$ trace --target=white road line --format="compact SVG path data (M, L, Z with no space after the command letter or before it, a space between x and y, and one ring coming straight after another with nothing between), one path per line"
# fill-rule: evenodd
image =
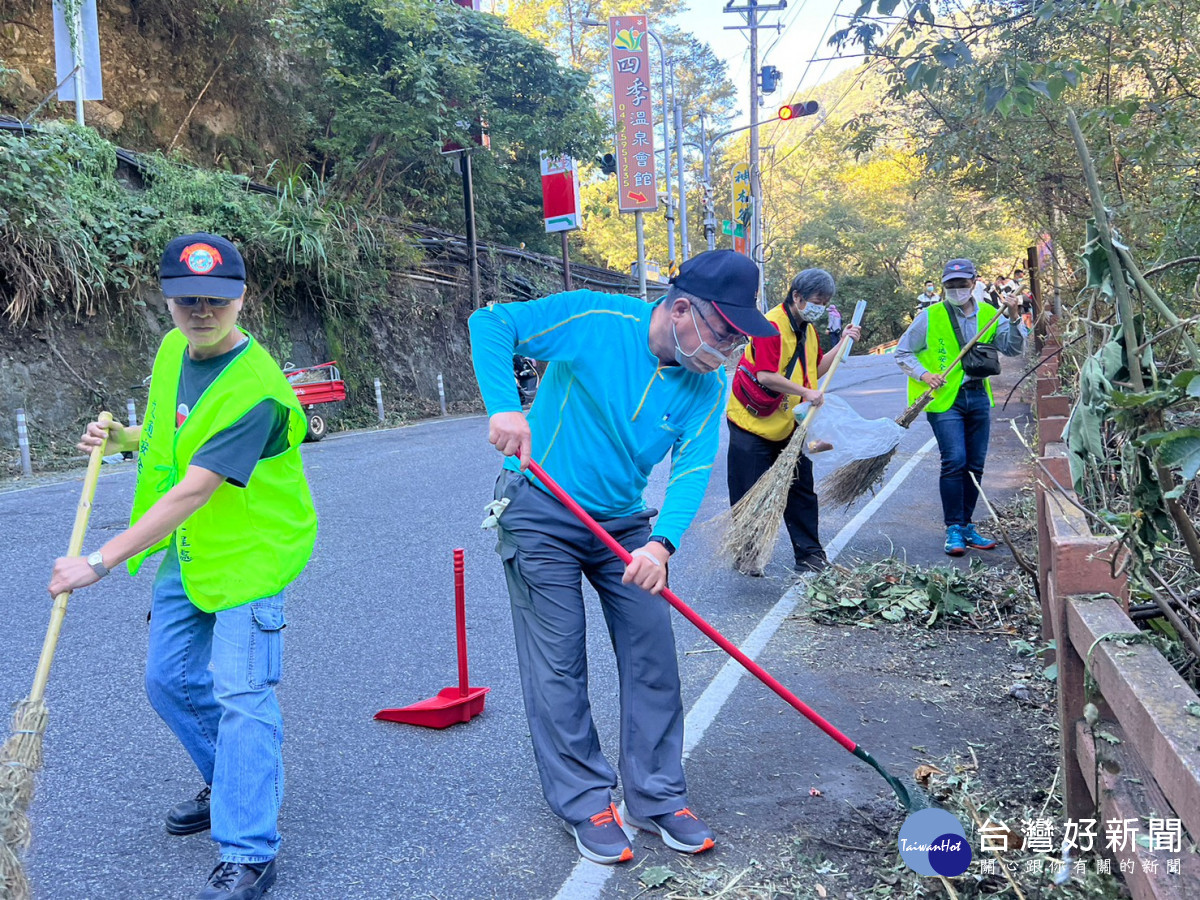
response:
M690 709L685 718L684 753L685 759L696 746L746 672L740 664L730 658ZM924 444L868 503L839 532L826 548L828 559L835 559L867 521L899 487L936 444L936 439L932 438ZM596 900L614 871L614 867L601 865L581 859L555 896L554 900ZM750 658L755 661L778 628L794 609L804 586L803 581L787 591L739 647Z

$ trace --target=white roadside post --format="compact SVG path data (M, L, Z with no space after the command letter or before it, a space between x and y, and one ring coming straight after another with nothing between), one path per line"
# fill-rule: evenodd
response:
M32 475L30 452L25 410L19 407L16 411L18 438L23 475L27 477Z

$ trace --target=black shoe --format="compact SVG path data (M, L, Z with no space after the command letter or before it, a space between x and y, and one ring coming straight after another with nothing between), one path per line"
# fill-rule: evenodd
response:
M210 875L206 887L196 896L195 900L259 900L276 881L276 865L274 860L259 864L247 864L220 862Z
M210 800L211 788L207 786L194 799L179 803L170 810L165 820L166 831L173 835L188 835L210 829Z
M797 560L795 564L795 572L801 575L822 573L830 564L824 554L814 554L801 560Z

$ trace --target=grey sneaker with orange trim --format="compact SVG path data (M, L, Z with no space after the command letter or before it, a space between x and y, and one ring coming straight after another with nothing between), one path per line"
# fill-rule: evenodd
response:
M633 851L616 805L611 804L598 813L576 824L565 823L568 831L574 836L577 847L581 855L588 860L602 864L613 864L633 860Z
M631 825L645 831L658 833L667 846L680 852L696 854L706 851L715 846L715 835L705 823L688 808L685 807L675 812L652 816L647 819L639 819L631 813L626 812L626 821Z

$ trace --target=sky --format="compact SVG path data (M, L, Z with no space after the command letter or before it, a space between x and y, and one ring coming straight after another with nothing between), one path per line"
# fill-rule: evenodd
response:
M781 72L780 87L765 99L760 118L769 118L797 89L813 87L858 64L858 59L815 62L808 61L837 55L834 49L827 46L828 35L845 26L846 18L836 19L835 12L852 13L858 6L858 0L789 0L787 9L760 16L760 21L769 24L779 23L783 29L781 35L772 28L759 28L759 65L775 65ZM726 26L745 25L744 15L723 12L725 0L691 0L689 11L678 24L709 44L727 64L729 77L739 91L739 111L733 125L749 124L749 31L725 31ZM734 0L734 6L747 6L746 0Z

